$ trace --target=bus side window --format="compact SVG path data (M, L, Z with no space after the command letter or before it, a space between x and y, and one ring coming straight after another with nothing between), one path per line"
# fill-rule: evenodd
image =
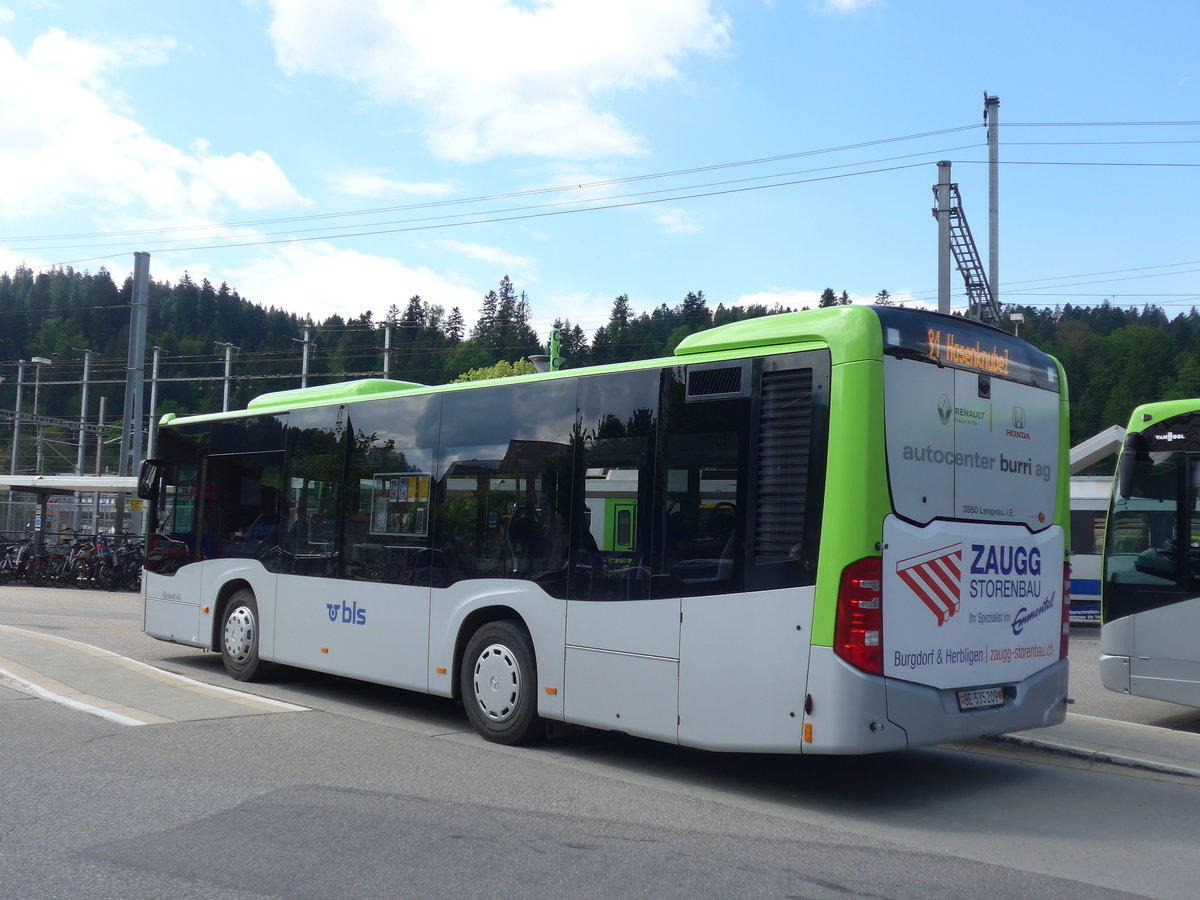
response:
M1109 524L1106 578L1110 584L1150 584L1160 588L1179 585L1181 549L1186 555L1189 541L1178 534L1177 494L1182 499L1183 453L1139 455L1129 480L1130 496L1115 498ZM1109 591L1113 600L1121 591Z
M346 429L351 441L342 502L341 578L400 584L443 586L446 582L444 557L431 549L434 497L433 471L442 398L436 395L376 399L347 405Z
M750 399L685 399L684 383L674 369L664 385L665 425L660 454L665 470L657 481L662 498L661 537L650 572L653 596L683 596L733 593L742 590L744 567L744 494L746 489L747 451L742 436L749 433Z
M1102 510L1071 510L1071 553L1078 555L1096 555L1102 553L1106 512Z
M662 369L613 373L581 379L579 398L581 458L576 461L576 493L580 507L573 530L571 598L598 601L647 599L650 594L651 533L654 522L654 468Z
M1187 523L1188 531L1180 549L1186 554L1186 572L1189 590L1200 586L1200 460L1192 456L1190 467L1190 494L1188 511L1189 519Z
M282 467L282 453L211 455L207 461L207 481L203 503L201 546L203 555L208 558L237 557L264 558L266 553L276 542Z
M345 466L344 408L316 408L290 413L288 424L288 459L285 534L282 541L283 555L279 564L284 572L331 577L338 574L339 490Z
M514 578L532 580L552 596L565 598L569 577L569 541L572 495L572 430L576 407L576 385L569 381L546 381L452 393L445 395L436 486L435 552L445 561L447 583L470 578Z

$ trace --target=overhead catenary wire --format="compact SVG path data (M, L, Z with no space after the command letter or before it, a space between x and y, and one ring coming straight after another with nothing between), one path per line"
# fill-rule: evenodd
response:
M195 223L173 226L157 226L148 228L34 235L0 235L0 242L16 242L122 236L130 237L205 229L255 227L292 222L307 222L486 202L617 185L783 161L981 129L982 125L976 123L903 135L741 160L723 162L609 179L479 195L388 206L218 223ZM1084 122L1006 122L1004 128L1058 128L1199 126L1200 121L1182 120L1178 121ZM1138 141L1125 144L1196 143L1181 142ZM1071 142L1084 145L1100 142Z
M822 181L828 178L803 179L731 188L727 186L770 179L793 178L798 175L871 165L916 157L934 157L980 145L969 145L965 147L945 148L895 157L782 173L626 194L591 197L526 206L510 207L469 214L475 217L462 220L464 214L444 215L373 223L369 226L360 224L321 229L294 229L278 232L265 232L248 241L235 235L220 243L203 246L166 246L180 241L144 241L139 245L154 248L160 253L228 248L379 235L467 225L491 224L559 214L605 210L663 202L668 202ZM850 177L898 170L924 164L870 169L831 177ZM85 244L26 248L43 250L81 249L113 245ZM64 265L110 258L101 256L55 264ZM411 227L379 229L380 225L406 225ZM672 195L655 199L637 199L665 193ZM505 215L510 213L528 213L528 215ZM221 240L210 237L195 240ZM710 188L728 188L724 190L704 190ZM548 210L542 214L531 211ZM291 236L275 240L280 235ZM364 226L374 230L363 231Z
M757 165L968 131L981 127L975 124L815 149L588 182L392 206L218 224L193 224L107 232L77 232L80 237L185 233L217 227L232 228L277 223L327 221L358 216L387 214L396 211L445 208L512 198L540 196L671 178L699 173ZM717 196L722 194L791 186L797 184L901 170L918 164L844 173L834 176L748 185L743 182L788 178L800 173L783 173L619 195L566 200L538 206L512 208L514 212L540 211L529 218ZM358 230L350 234L335 233L362 226L340 225L311 237L296 235L280 240L233 240L224 243L163 249L157 252L208 250L310 240L335 240L339 238L425 229L414 219L415 228ZM1005 122L1005 128L1132 128L1198 126L1200 121L1179 121L1079 122ZM1001 165L1028 166L1082 166L1197 167L1198 163L1093 161L1008 160ZM1196 141L1115 141L1005 142L1006 145L1052 146L1141 145L1192 144ZM467 220L429 224L429 228L452 227L518 220L527 216L517 215L486 218L503 211L493 211L470 218L469 212L456 215ZM51 267L122 257L122 253L52 264ZM887 159L894 160L945 153L964 148L946 148ZM808 170L802 172L826 171L836 168L849 168L872 164L868 161ZM17 236L6 240L62 239L63 235ZM123 310L124 306L90 306L96 310ZM664 192L672 195L655 199L637 199ZM896 302L919 302L917 293ZM958 163L982 164L983 160L964 159ZM725 190L702 191L705 187L728 186ZM22 310L7 310L1 314L24 314ZM603 321L597 317L584 317L580 321ZM621 197L637 202L612 202ZM546 209L567 204L571 209Z
M176 245L180 240L141 242L140 246L149 247L158 253L191 252L336 240L355 237L367 237L502 223L572 214L610 210L715 197L911 169L926 163L916 163L865 169L860 171L808 178L795 178L796 175L867 165L901 158L944 156L949 150L941 149L871 162L853 163L807 170L613 196L586 198L467 214L446 215L361 225L348 225L322 229L303 229L263 233L250 239L237 235L225 239L210 237L193 239L210 243ZM1068 161L1041 160L1002 160L1001 167L1016 166L1145 168L1200 168L1200 163L1178 162ZM51 266L69 266L124 257L129 251L126 246L121 252L60 261ZM85 244L81 245L31 246L25 249L43 251L114 246L107 244ZM954 159L952 163L963 165L987 165L988 160ZM768 184L746 185L745 181L760 181L780 178ZM670 194L662 197L647 197L652 194ZM397 225L383 229L379 225Z
M202 229L251 227L291 222L303 222L357 216L362 216L488 202L555 193L590 189L732 168L744 167L870 147L978 129L979 125L971 124L925 132L750 159L710 164L653 173L530 189L382 207L214 224L195 224L112 231L102 231L52 235L0 236L0 241L9 242L108 236L136 236Z

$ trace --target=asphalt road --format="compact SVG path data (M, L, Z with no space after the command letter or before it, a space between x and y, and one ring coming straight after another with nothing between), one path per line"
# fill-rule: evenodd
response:
M276 682L250 688L255 695L304 709L249 708L261 701L228 697L211 710L137 728L0 686L0 809L0 897L612 897L999 898L1194 897L1200 787L1185 779L1114 768L1083 767L1037 750L983 742L876 757L827 759L703 753L597 732L517 749L486 744L468 729L460 709L443 700L286 670ZM211 688L242 689L222 672L219 656L156 642L141 634L136 596L0 587L0 656L27 667L83 643L88 661L109 652L189 677L201 686L174 686L200 710ZM1072 642L1077 712L1111 714L1110 700L1087 685L1088 638ZM1157 716L1132 699L1113 696L1140 716ZM108 692L102 677L86 687L97 698ZM154 692L173 679L155 675Z

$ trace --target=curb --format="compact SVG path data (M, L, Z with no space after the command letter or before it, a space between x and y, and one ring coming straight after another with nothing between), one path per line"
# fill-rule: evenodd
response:
M1144 758L1097 749L1090 749L1080 746L1014 734L1003 734L984 739L994 742L1030 747L1093 763L1108 764L1140 771L1186 778L1200 783L1200 770L1192 767L1174 765Z

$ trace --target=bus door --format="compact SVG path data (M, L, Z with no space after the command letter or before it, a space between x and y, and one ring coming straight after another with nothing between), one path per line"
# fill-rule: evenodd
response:
M278 548L283 479L283 452L262 452L211 454L204 459L201 483L198 548L202 559L221 560L220 564L199 567L201 580L199 596L212 597L223 583L237 577L250 582L260 613L260 650L267 658L273 652L276 573L275 553Z
M584 502L578 505L566 626L564 713L571 722L674 742L677 738L680 599L661 574L661 528L667 512L656 492L656 439L659 428L661 369L650 369L581 379L579 395L583 456L577 471ZM583 478L584 471L612 473L606 478ZM582 507L591 510L591 527L585 527ZM607 496L620 485L623 497Z
M631 558L635 543L637 504L635 499L606 499L604 551L623 555Z
M679 704L681 744L706 748L796 752L802 745L819 536L826 428L823 424L829 389L829 355L823 350L749 360L688 366L685 397L674 404L662 458L668 469L665 488L670 509L681 508L686 527L668 571L681 599Z
M142 629L148 634L161 639L205 647L210 639L201 625L201 594L203 566L188 564L196 561L196 518L199 464L193 448L168 431L165 450L172 455L158 465L160 475L150 490L153 494L153 530L148 539L145 563L146 575L142 581L144 600Z
M1119 477L1106 538L1103 651L1108 654L1129 655L1132 694L1191 704L1195 685L1200 684L1200 514L1200 454L1179 452L1139 453L1124 477Z

